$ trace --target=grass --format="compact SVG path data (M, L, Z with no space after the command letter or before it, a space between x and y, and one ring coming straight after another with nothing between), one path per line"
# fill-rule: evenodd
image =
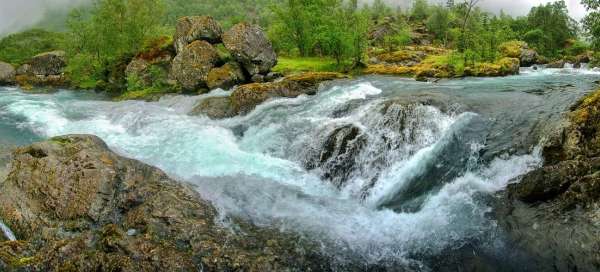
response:
M278 58L278 63L272 70L272 71L285 74L291 74L301 72L336 72L340 70L335 60L330 58L310 57L282 57L284 56Z

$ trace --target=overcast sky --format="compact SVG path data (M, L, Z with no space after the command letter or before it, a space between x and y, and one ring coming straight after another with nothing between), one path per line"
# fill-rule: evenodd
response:
M0 36L12 32L16 32L39 22L49 9L69 9L82 3L91 1L89 0L0 0ZM555 0L481 0L480 6L488 11L499 12L501 9L512 15L525 15L532 7L543 3L552 2ZM582 18L585 14L584 8L579 4L580 0L566 0L572 17L578 20ZM394 5L408 6L413 0L384 0L388 3ZM433 3L445 3L447 0L429 0ZM189 0L192 1L204 1L202 0ZM454 0L458 3L462 0ZM371 0L362 0L365 1L373 1Z

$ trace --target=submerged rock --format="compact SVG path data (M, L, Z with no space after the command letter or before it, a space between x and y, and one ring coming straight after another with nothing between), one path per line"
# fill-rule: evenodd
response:
M189 16L187 17L183 17L178 20L176 27L176 32L174 36L174 46L178 54L190 43L197 40L203 40L213 44L220 42L223 31L220 24L210 16Z
M212 119L220 119L234 117L236 114L231 102L231 98L227 96L228 97L211 97L201 100L192 110L189 114L193 116L205 115Z
M71 135L55 138L15 150L9 177L0 183L0 217L17 234L18 242L0 242L0 266L1 270L36 271L222 271L283 271L328 270L311 245L294 236L267 229L261 229L239 220L232 220L237 232L217 224L217 211L192 188L174 181L158 169L115 154L97 136Z
M231 99L234 110L238 114L243 114L252 110L258 105L271 98L278 97L285 97L292 98L303 94L314 95L317 91L318 85L322 82L335 79L344 78L345 76L339 73L325 72L312 72L289 76L275 82L249 84L238 86L231 95Z
M205 41L195 41L183 48L181 51L174 59L172 65L172 73L174 78L181 84L183 88L189 91L193 91L206 86L209 72L211 71L220 60L218 53L212 45Z
M350 177L352 170L356 163L356 158L359 153L366 143L366 139L358 127L351 125L346 125L335 129L328 135L314 158L307 158L306 167L309 170L320 168L324 179L330 180L335 186L339 188L343 186Z
M223 34L223 42L225 46L230 52L233 57L239 62L242 63L247 72L251 75L260 74L267 74L277 63L277 56L271 43L264 32L259 26L246 23L241 23L234 26L228 31Z
M531 172L522 177L521 182L510 185L498 210L500 222L508 231L515 241L532 254L545 261L542 265L550 269L561 271L596 271L600 270L600 196L600 130L600 92L596 92L581 100L569 114L569 124L564 127L559 137L554 137L544 148L545 165L540 169Z
M14 68L11 64L0 62L0 85L10 85L16 83L16 72Z

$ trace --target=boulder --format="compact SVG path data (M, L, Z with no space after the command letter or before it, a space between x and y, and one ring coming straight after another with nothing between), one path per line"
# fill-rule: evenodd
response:
M189 115L195 116L204 115L212 119L221 119L235 117L236 113L231 102L231 98L227 96L228 97L210 97L199 101L197 105L193 108Z
M219 88L227 90L233 87L238 84L246 82L246 78L243 70L241 66L236 62L229 62L222 66L217 68L212 69L209 73L207 79L207 85L209 89L215 89Z
M177 53L181 52L189 43L198 40L203 40L213 44L221 42L221 37L223 33L222 29L219 23L210 16L189 16L187 17L183 17L178 20L174 37L174 45Z
M558 61L554 61L547 64L546 65L545 67L548 68L564 68L565 64L565 61L563 60L556 60Z
M231 99L234 110L237 114L244 114L252 110L258 105L271 98L278 97L282 97L293 98L303 94L312 95L316 94L318 85L322 82L346 77L340 73L324 72L309 72L296 75L289 76L275 82L261 83L255 83L238 86L231 94Z
M336 128L326 136L324 141L320 147L316 157L312 158L307 158L305 167L309 170L320 168L324 179L328 180L336 187L341 188L347 181L353 173L352 169L354 168L356 163L355 158L366 144L366 138L358 127L351 125L346 125L341 127Z
M519 59L521 67L529 67L535 64L540 64L540 57L536 51L532 49L530 49L527 43L520 41L510 41L504 43L499 46L499 49L503 57L514 58Z
M259 26L246 23L241 23L234 26L228 31L223 34L223 42L225 46L236 60L241 63L250 75L261 74L265 74L269 72L271 68L277 64L277 56L271 43L264 32Z
M173 59L171 72L174 78L181 84L184 89L191 91L207 86L208 74L220 60L219 54L212 45L205 41L195 41L188 45Z
M7 85L14 84L16 81L16 72L14 68L11 64L0 62L0 85Z
M30 66L29 73L33 75L49 76L50 75L61 75L66 65L65 52L63 51L53 51L40 54L33 57L29 62Z
M535 50L527 48L523 48L521 51L520 58L520 66L525 67L529 67L538 63L538 54Z
M19 148L14 152L9 177L0 183L0 218L13 230L20 242L0 242L0 269L11 271L284 271L321 271L324 259L315 254L317 248L301 238L275 230L260 228L232 217L231 228L219 225L217 211L190 186L174 181L158 169L113 153L102 140L94 136L84 135L69 135Z

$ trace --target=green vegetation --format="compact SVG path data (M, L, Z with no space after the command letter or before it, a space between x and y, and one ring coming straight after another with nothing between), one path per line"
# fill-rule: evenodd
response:
M338 66L335 60L330 58L314 57L280 57L278 60L278 64L273 69L273 71L285 74L289 74L293 73L314 71L319 72L330 72L339 71Z
M39 29L34 29L10 35L0 40L0 60L10 63L16 66L20 65L26 62L34 56L41 53L60 49L64 47L65 35L62 33L51 32Z
M518 58L527 46L538 53L537 60L576 60L583 56L593 55L590 50L600 50L600 0L581 0L590 12L580 27L568 14L564 0L536 6L525 16L515 18L502 12L495 14L478 8L480 0L440 1L435 4L425 0L414 0L409 10L388 6L384 0L375 0L370 4L361 5L358 0L209 0L197 1L175 0L95 0L93 4L72 11L66 20L62 20L58 10L48 24L51 29L63 29L63 33L35 29L12 35L0 40L0 59L16 66L23 64L36 54L61 49L67 52L68 66L65 71L75 87L107 90L123 97L132 97L169 91L166 81L168 68L161 63L152 63L152 56L165 51L172 41L163 37L172 37L177 18L189 15L210 15L219 21L225 29L243 20L260 25L268 34L280 58L274 71L288 74L303 71L359 71L374 57L385 63L369 70L407 72L415 73L416 69L390 68L385 65L417 66L445 71L450 75L485 74L492 68L504 69L505 57ZM125 77L125 69L132 59L140 56L150 62L143 72L145 78ZM229 59L228 53L221 44L217 49L223 60ZM407 49L418 45L428 45L417 50Z

